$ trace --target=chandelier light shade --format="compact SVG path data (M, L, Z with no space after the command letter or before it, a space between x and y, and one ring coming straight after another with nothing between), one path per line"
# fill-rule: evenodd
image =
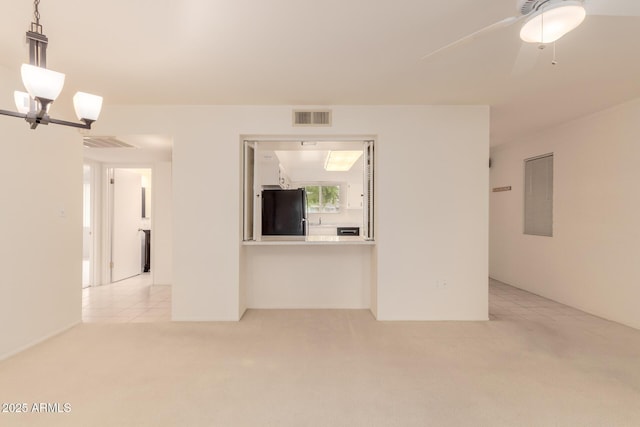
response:
M14 91L14 100L18 113L22 114L26 114L30 111L31 105L31 99L28 93L20 91Z
M566 0L542 8L532 15L522 27L520 33L521 39L526 42L546 44L555 42L563 36L577 27L582 23L585 18L586 14L582 1L574 1Z
M81 92L76 93L73 100L76 113L82 123L78 123L55 119L49 116L49 110L52 104L59 96L64 86L65 74L51 70L46 68L46 52L49 39L43 34L38 7L41 0L34 0L34 20L31 24L30 31L26 31L26 39L29 46L29 64L23 64L21 68L22 81L28 93L17 91L13 92L17 111L0 110L1 115L23 118L30 124L32 130L41 124L46 125L50 123L86 129L90 129L92 124L98 117L101 110L103 97Z
M65 79L65 74L37 66L27 64L23 64L21 68L21 73L23 84L32 98L37 99L41 99L55 101L60 94L63 88Z
M77 92L73 98L74 107L78 120L89 120L93 121L97 120L101 111L103 99L101 96L94 95L82 92Z

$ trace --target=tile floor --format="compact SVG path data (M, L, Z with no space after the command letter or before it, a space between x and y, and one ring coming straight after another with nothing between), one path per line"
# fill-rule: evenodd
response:
M528 292L498 281L493 279L489 279L489 308L490 320L507 320L516 321L520 320L541 321L554 321L578 319L599 319L596 317L579 310Z
M151 274L143 274L111 284L83 289L83 323L116 323L139 322L162 322L171 320L171 287L163 285L151 285Z

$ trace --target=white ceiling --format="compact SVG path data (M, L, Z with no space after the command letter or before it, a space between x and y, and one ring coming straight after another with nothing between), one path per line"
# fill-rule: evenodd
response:
M637 53L640 36L640 18L588 17L582 25L559 41L557 48L559 65L551 66L551 48L542 52L543 58L531 69L512 71L521 46L518 36L519 26L505 28L422 61L420 57L467 34L516 13L516 0L372 0L326 0L319 2L304 0L42 0L40 7L45 34L50 38L48 67L68 74L61 102L69 102L76 89L104 95L106 105L139 104L275 104L298 105L363 104L488 104L492 106L492 145L508 142L537 129L567 121L640 96L640 57ZM28 1L0 0L0 65L15 73L19 83L19 66L27 57L24 33L32 18L32 4ZM12 93L0 93L0 108L12 108Z

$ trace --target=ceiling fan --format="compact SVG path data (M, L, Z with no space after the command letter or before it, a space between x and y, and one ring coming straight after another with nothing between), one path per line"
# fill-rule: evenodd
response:
M519 35L523 41L529 43L536 43L541 46L554 42L580 25L587 15L622 16L640 16L640 0L518 0L517 6L518 14L501 20L476 31L433 51L422 57L423 60L467 42L471 41L493 31L508 27L517 23L524 21Z

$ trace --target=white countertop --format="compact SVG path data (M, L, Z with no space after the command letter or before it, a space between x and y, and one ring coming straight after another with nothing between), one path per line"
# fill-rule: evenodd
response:
M268 245L375 245L375 241L367 240L360 236L340 236L318 235L310 235L306 236L277 236L265 237L260 241L242 241L243 245L257 246Z

